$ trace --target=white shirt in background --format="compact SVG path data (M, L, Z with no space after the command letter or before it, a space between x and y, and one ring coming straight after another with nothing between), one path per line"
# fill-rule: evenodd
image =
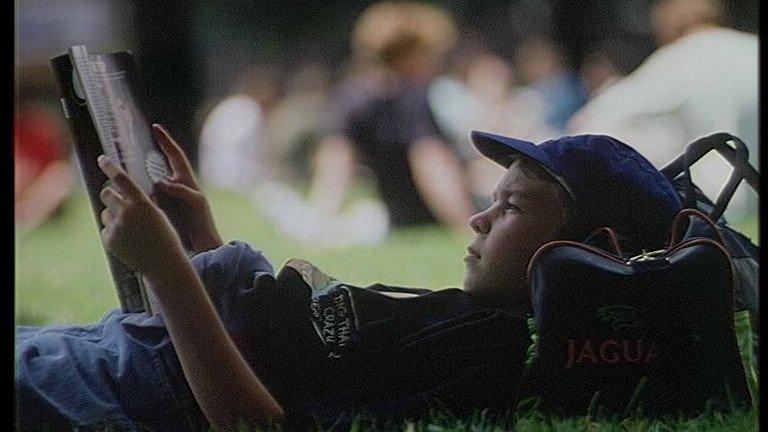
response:
M257 101L245 95L236 94L228 97L215 106L206 119L201 130L199 157L201 179L207 184L228 190L239 192L251 192L255 186L269 178L266 164L268 140L263 110Z
M648 57L635 71L604 90L574 115L569 124L571 133L597 133L610 135L634 147L657 167L661 167L680 154L687 143L715 132L724 131L740 137L749 147L751 164L757 169L759 160L758 109L758 39L755 35L725 28L706 28L694 32L660 48ZM693 181L713 200L730 174L730 165L715 152L711 152L692 167ZM725 214L727 219L735 221L757 213L757 194L742 182Z

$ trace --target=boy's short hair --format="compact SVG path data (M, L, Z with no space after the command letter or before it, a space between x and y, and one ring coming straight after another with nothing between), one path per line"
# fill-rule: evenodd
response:
M507 168L515 157L521 154L537 162L541 169L562 186L571 198L573 215L570 230L572 237L582 237L601 227L612 227L625 241L625 249L630 252L661 248L668 239L668 232L673 218L682 208L680 199L671 182L645 158L632 148L616 139L605 135L590 135L568 136L536 144L525 141L479 131L472 131L472 142L482 154Z

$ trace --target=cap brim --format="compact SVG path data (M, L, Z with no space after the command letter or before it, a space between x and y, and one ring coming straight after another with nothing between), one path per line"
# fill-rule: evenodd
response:
M571 197L574 198L574 194L567 181L559 175L558 171L549 157L546 152L537 145L531 142L502 136L475 130L471 130L471 141L480 153L506 168L510 166L516 155L521 154L537 161L554 179L560 183Z
M536 160L548 170L553 172L553 165L548 155L535 144L531 142L526 141L493 134L476 130L471 130L471 141L480 153L506 168L509 167L515 155L522 154Z

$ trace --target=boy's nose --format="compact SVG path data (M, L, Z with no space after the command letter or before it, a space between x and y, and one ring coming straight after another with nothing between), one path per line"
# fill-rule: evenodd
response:
M485 213L485 211L474 214L469 220L469 224L472 229L475 233L484 235L488 233L490 225L487 220Z

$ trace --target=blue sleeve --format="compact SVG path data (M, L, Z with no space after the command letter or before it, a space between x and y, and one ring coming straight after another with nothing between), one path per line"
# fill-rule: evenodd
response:
M242 303L242 297L252 291L259 280L265 280L274 281L274 270L272 265L262 252L251 248L246 242L232 241L215 249L198 254L192 258L192 264L200 277L217 311L227 327L231 328L233 323L237 327L233 320Z

